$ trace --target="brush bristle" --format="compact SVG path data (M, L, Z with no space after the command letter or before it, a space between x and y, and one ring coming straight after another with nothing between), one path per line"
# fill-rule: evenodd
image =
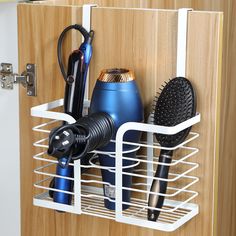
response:
M161 86L163 87L161 94L159 96L158 100L154 102L154 124L158 125L167 126L174 126L185 121L190 118L194 116L196 112L196 103L195 94L192 86L190 82L186 79L182 77L177 77L167 82L165 86ZM174 135L165 135L157 134L156 137L161 145L162 146L170 147L178 145L181 141L185 139L187 135L186 134L188 130L184 130Z

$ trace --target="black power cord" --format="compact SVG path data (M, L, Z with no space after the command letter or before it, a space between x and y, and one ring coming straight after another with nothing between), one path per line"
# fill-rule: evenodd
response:
M60 69L62 74L65 81L66 83L67 81L67 74L64 66L62 60L62 46L64 38L67 32L73 29L78 30L83 36L85 41L88 41L90 37L90 33L87 32L81 25L75 24L67 27L63 30L58 40L57 49L57 56Z
M102 112L98 112L85 117L80 118L76 123L72 124L67 124L59 127L51 131L49 138L49 144L48 153L49 155L57 158L62 168L68 167L70 161L79 159L86 156L86 154L109 143L110 140L114 134L115 130L114 126L114 122L110 115L106 113ZM66 156L69 157L67 163L61 163L60 159Z

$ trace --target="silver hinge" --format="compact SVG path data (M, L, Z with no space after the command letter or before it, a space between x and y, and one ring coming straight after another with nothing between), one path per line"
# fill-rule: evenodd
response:
M14 83L19 83L23 85L27 90L27 95L30 96L36 96L36 65L34 64L27 64L26 66L26 70L20 75L13 73L13 68L12 64L8 63L1 63L0 72L0 80L1 86L3 89L7 89L12 90L13 88Z

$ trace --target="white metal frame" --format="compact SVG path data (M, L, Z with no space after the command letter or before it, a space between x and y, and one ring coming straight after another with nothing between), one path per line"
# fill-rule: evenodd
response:
M177 65L176 76L179 77L186 77L186 60L187 52L186 54L187 48L187 43L188 23L188 12L193 10L190 8L183 8L178 10L178 25L177 44Z
M83 5L82 13L83 11L82 18L82 26L89 32L91 29L91 14L92 8L98 6L95 4L87 4ZM86 82L85 95L85 99L88 99L89 89L89 70L88 68Z
M198 205L190 202L199 194L193 190L188 190L198 182L199 178L189 174L197 169L200 164L188 160L199 152L198 148L186 146L200 135L192 131L189 136L184 142L177 146L172 148L162 147L153 141L153 133L174 134L195 124L200 122L200 114L180 124L173 127L157 126L157 125L133 122L126 123L119 128L116 137L116 153L108 153L94 150L94 154L104 154L116 158L116 168L103 167L91 161L89 166L82 166L79 160L70 165L74 166L74 178L64 177L58 176L46 169L52 165L56 165L58 161L49 157L45 157L48 146L45 142L47 142L50 129L45 128L59 121L74 122L73 118L63 113L47 110L63 106L63 99L62 99L31 108L31 115L36 117L53 119L37 126L32 129L37 132L43 133L47 136L35 142L34 146L45 150L33 156L35 160L43 161L47 164L37 167L34 171L36 175L46 176L43 180L41 179L34 184L35 188L42 189L42 193L34 197L34 205L79 214L86 214L115 220L121 222L166 231L173 231L179 227L198 213ZM180 173L175 173L171 172L168 179L157 178L170 183L174 183L182 179L188 179L189 183L181 187L167 187L171 192L164 194L158 194L166 197L165 205L162 209L158 209L163 213L160 217L161 221L151 222L144 218L145 213L148 208L147 203L147 198L150 191L150 187L152 180L156 178L153 177L153 165L157 164L168 165L172 167L185 165L189 167ZM136 168L136 172L127 174L136 177L141 177L146 180L146 183L136 183L130 188L122 187L122 175L124 171L122 168L122 160L127 158L122 148L123 144L135 145L135 149L144 148L147 150L147 155L137 155L134 159ZM94 174L86 173L81 176L80 169L81 166L88 169L106 169L116 174L116 185L114 186L116 194L116 200L110 199L103 195L102 184L108 184L102 180L101 176ZM159 163L154 151L161 148L175 150L179 148L190 152L167 164ZM50 188L42 184L53 177L57 177L74 180L74 192L68 192ZM58 191L72 194L74 200L72 205L66 205L53 202L48 195L48 190ZM148 133L147 142L134 143L130 142L123 142L123 136L129 130L136 130ZM146 199L142 199L134 198L130 203L122 202L122 189L138 192L146 195ZM116 211L111 211L104 208L103 203L104 198L116 203ZM170 200L183 193L190 195L184 201L176 201ZM122 212L122 204L130 204L130 209ZM146 170L142 169L138 169L141 162L147 165ZM89 184L100 184L100 187L94 186L86 186ZM140 184L146 186L146 189L139 189ZM85 101L85 107L89 107L89 101ZM83 176L90 177L84 180ZM141 214L140 218L137 216Z
M121 222L164 231L174 231L199 213L199 206L192 201L199 195L194 189L194 185L200 179L192 174L198 168L199 164L191 159L200 151L196 148L189 145L200 135L192 131L189 136L184 142L173 148L162 147L155 142L153 133L166 134L175 134L199 122L200 122L200 114L184 122L173 127L158 126L150 123L146 124L145 123L129 122L124 124L119 128L116 136L116 140L112 140L116 145L116 151L108 153L95 150L93 158L90 161L90 165L85 166L81 165L80 160L75 161L69 165L74 166L74 178L58 176L48 170L51 166L55 166L59 161L46 156L47 142L50 130L46 127L60 121L65 121L71 124L75 122L74 118L67 114L51 111L52 109L63 106L63 99L55 101L31 108L31 115L35 117L45 118L50 120L33 128L34 131L46 134L46 137L35 142L34 146L45 150L33 156L36 161L38 160L45 164L36 168L34 171L36 175L45 176L34 184L35 188L43 190L43 192L34 197L34 205L79 214L84 214L111 219ZM148 207L147 202L151 184L154 179L158 179L168 182L168 190L166 194L157 194L165 197L164 206L160 209L161 213L157 222L152 222L147 220L147 209L153 209L152 207ZM186 63L187 28L188 11L192 9L180 9L178 19L177 68L177 76L185 76ZM124 144L134 145L133 151L141 148L146 151L147 155L137 155L134 159L135 172L124 174L144 179L144 182L136 182L129 188L122 186L122 175L125 171L121 161L128 158L122 148ZM189 152L177 158L174 157L170 164L159 163L156 150L162 148L170 150L182 149ZM74 191L70 192L49 188L45 183L54 177L69 179L74 181ZM66 205L53 202L48 193L49 190L57 191L72 194L73 198L72 205ZM124 142L123 138L125 133L130 130L135 130L147 133L147 141L138 143ZM99 174L89 173L90 169L105 169L111 172L115 172L116 182L115 186L103 181ZM96 163L96 154L103 154L115 158L116 162L115 168L101 166ZM169 179L164 179L153 177L154 172L153 166L159 164L170 166ZM83 6L83 26L88 30L90 30L91 9L94 5ZM130 202L122 202L122 189L131 191L135 193L139 193L141 197L133 197ZM104 183L115 188L115 200L103 195L103 187ZM103 202L105 198L115 203L116 210L112 211L105 208ZM190 181L182 186L175 185L179 181L184 179ZM187 196L181 201L177 201L175 197L183 194ZM121 210L124 203L131 206L126 210ZM81 175L81 167L89 169L87 172ZM177 166L180 167L180 173L171 171ZM85 109L90 105L87 99L84 104ZM145 169L141 168L140 164L146 165ZM181 170L182 165L186 167Z

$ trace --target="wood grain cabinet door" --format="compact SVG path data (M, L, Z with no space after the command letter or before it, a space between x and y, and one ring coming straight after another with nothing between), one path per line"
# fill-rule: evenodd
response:
M68 25L82 22L82 4L89 1L47 1L37 4L21 3L18 8L19 66L19 70L23 71L26 63L36 63L38 70L38 89L37 97L26 97L23 88L20 92L21 181L22 236L73 236L78 235L85 236L89 235L100 236L126 235L133 236L165 236L169 235L178 236L212 236L216 225L217 199L219 148L221 76L222 34L223 14L219 12L194 12L189 13L187 55L187 77L192 81L198 96L198 110L202 115L202 122L195 128L200 134L200 138L196 143L200 151L196 158L200 166L195 174L201 179L196 186L199 195L196 201L200 207L200 214L173 233L167 233L120 223L106 219L83 215L79 216L67 213L63 214L47 209L40 208L32 205L32 200L35 193L33 186L35 179L33 170L38 164L32 157L35 151L31 143L39 138L32 131L32 127L41 121L30 116L30 107L62 98L64 91L64 82L59 70L56 51L58 38L63 29ZM150 112L152 102L157 90L164 81L175 76L176 64L177 11L172 11L152 9L127 9L119 7L159 7L149 1L108 1L92 1L99 4L99 7L92 9L91 28L95 30L94 53L90 68L90 94L101 69L113 67L127 67L134 70L145 107L146 115ZM81 39L75 32L68 35L64 43L64 61L66 62L69 53L81 44ZM118 7L117 8L104 8L105 5ZM160 6L165 6L164 2L160 0ZM219 235L215 229L215 235Z

